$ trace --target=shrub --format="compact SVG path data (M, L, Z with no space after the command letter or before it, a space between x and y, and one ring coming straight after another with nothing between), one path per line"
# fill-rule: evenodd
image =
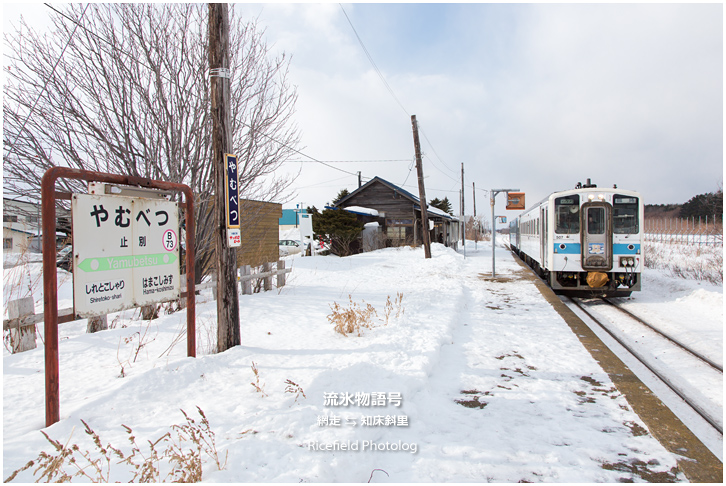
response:
M375 308L371 305L364 302L366 308L362 308L358 304L353 302L349 294L350 308L344 308L335 302L330 306L332 313L327 316L328 321L334 324L335 331L345 336L355 333L360 336L363 328L369 329L373 327L372 317L377 315Z
M372 305L362 301L361 305L352 301L352 296L349 295L349 300L350 306L346 308L335 302L330 307L332 312L327 317L328 321L333 324L335 331L345 336L355 333L360 337L363 329L370 329L376 326L372 318L379 316L376 310ZM395 308L395 319L403 315L404 309L402 305L403 293L398 293L393 303L388 295L384 309L384 319L382 322L387 326Z

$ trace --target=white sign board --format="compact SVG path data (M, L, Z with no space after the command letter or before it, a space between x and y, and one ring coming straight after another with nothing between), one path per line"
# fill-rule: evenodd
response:
M312 215L305 213L299 213L299 228L302 240L307 248L308 243L309 244L313 242L313 236Z
M89 317L154 303L178 299L180 294L179 244L180 240L177 203L164 200L117 196L74 194L72 200L72 219L74 258L74 302L75 312L78 317Z

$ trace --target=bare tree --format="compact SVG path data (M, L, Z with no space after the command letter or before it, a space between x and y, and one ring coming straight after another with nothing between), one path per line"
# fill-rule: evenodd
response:
M187 183L195 192L197 276L208 273L213 256L212 180L207 17L206 4L70 4L52 15L53 31L42 37L24 24L3 37L11 59L6 75L3 109L4 172L3 181L5 193L38 198L41 177L49 167L64 166ZM240 164L240 195L251 200L278 201L285 196L291 181L275 175L275 170L294 152L300 137L292 120L297 94L288 81L289 59L284 55L273 59L255 20L246 21L231 14L230 23L234 148ZM77 181L59 181L65 191L84 192L85 188Z

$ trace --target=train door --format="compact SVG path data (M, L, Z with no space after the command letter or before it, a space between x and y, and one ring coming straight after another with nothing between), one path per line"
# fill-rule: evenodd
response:
M612 267L612 207L605 202L584 203L581 214L582 254L582 269L587 270L600 270L609 271Z
M540 209L540 252L542 265L540 266L544 269L549 268L547 260L547 249L548 247L546 242L547 240L547 210L543 205Z

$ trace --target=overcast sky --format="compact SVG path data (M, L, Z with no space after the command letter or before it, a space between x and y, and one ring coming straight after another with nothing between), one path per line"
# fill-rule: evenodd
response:
M458 213L462 162L465 170L466 214L472 214L472 183L476 183L477 214L490 214L487 189L511 188L526 191L528 207L555 190L567 189L590 177L597 185L641 191L646 203L683 203L695 195L720 189L723 181L723 8L721 4L342 4L239 4L234 6L241 15L258 18L274 51L292 55L290 78L298 90L296 121L302 133L302 153L341 169L312 162L288 162L284 167L300 175L293 188L298 195L283 207L315 205L320 208L344 188L355 190L359 170L365 181L377 175L417 194L411 115L416 115L420 125L427 199L448 197ZM344 13L343 8L395 97L391 94L368 59ZM15 11L4 6L6 28ZM503 196L498 196L497 214L504 214Z

